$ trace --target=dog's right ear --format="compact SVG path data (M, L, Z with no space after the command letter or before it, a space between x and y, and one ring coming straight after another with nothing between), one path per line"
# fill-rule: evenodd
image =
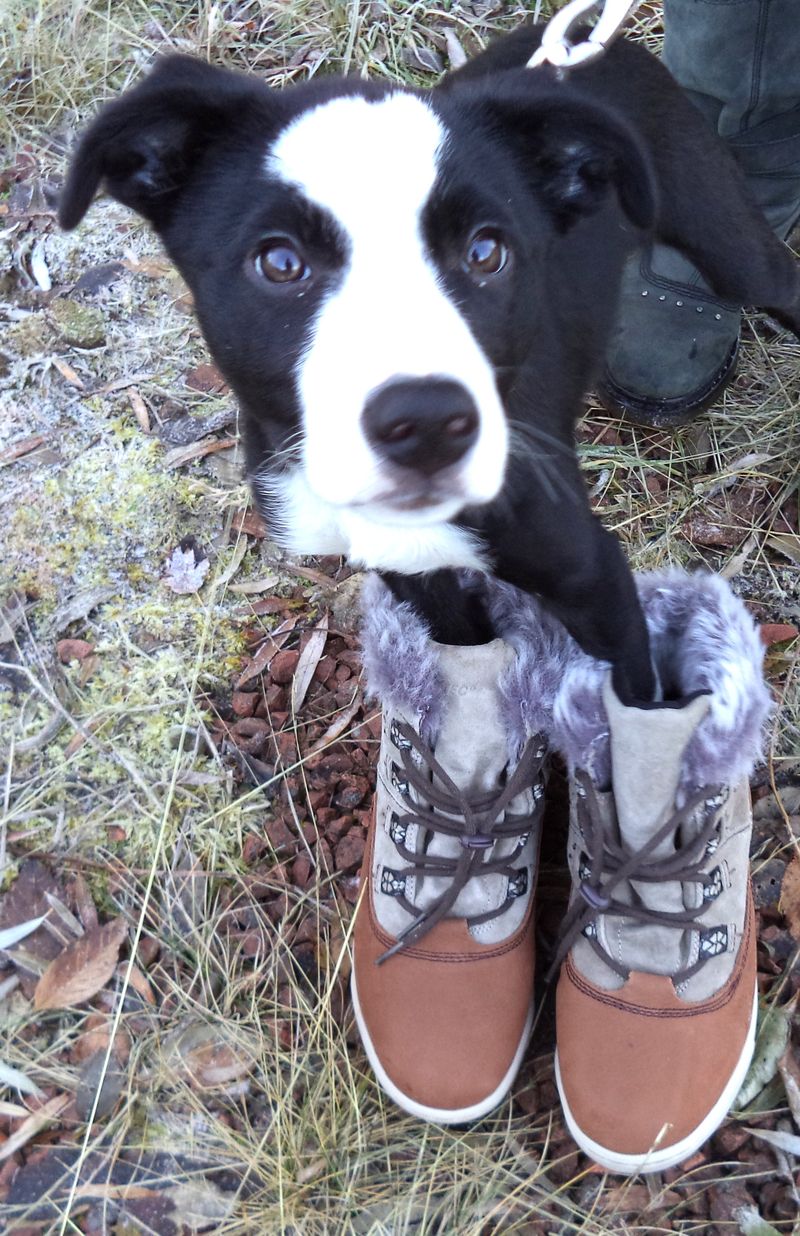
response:
M58 216L62 228L73 229L85 215L98 188L103 183L111 196L146 217L157 230L167 222L176 200L204 150L213 143L235 134L247 109L270 113L275 95L252 78L185 56L175 55L162 58L150 75L140 84L103 108L80 141L59 200Z

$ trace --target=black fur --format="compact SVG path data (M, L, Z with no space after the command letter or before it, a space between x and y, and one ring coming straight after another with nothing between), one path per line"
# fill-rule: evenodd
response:
M540 39L540 30L529 26L498 42L427 95L456 139L424 220L426 238L450 293L492 363L515 441L503 489L493 504L463 511L454 522L472 530L487 545L496 575L540 596L588 652L613 663L615 688L622 699L652 699L654 684L645 627L623 551L590 512L573 445L574 424L604 356L625 257L648 236L662 239L688 253L720 297L765 309L800 336L800 281L795 263L750 201L736 164L660 63L639 46L619 41L603 56L559 79L554 70L522 68ZM60 200L60 220L68 229L79 223L99 185L150 220L193 291L199 317L211 351L242 403L248 464L253 472L298 429L298 407L292 372L303 346L305 325L336 276L346 241L318 215L263 178L263 150L294 115L342 92L378 98L391 88L350 79L316 80L275 93L255 80L181 57L169 57L139 86L103 110L81 141ZM451 571L423 577L386 576L398 596L414 601L442 641L468 643L490 637L488 622L471 592L460 592ZM280 229L299 238L318 274L303 303L280 301L280 330L275 326L276 304L247 272L248 258L261 236ZM474 222L499 222L515 242L513 271L480 293L451 257Z

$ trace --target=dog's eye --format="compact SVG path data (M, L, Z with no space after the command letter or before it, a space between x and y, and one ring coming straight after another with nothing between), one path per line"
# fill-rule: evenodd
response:
M478 275L493 275L499 273L507 264L509 253L507 246L496 232L488 228L484 228L477 231L470 241L466 253L465 263L468 270L472 273Z
M267 241L256 254L255 263L257 272L272 283L288 283L297 282L308 277L310 270L303 258L289 241L280 239Z

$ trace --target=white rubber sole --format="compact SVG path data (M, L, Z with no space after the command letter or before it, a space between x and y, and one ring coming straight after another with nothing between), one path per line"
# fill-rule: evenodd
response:
M555 1076L564 1116L571 1135L579 1147L600 1166L613 1173L628 1175L661 1171L678 1165L699 1149L716 1130L725 1118L743 1082L751 1061L755 1044L757 1017L757 991L754 996L751 1018L746 1039L739 1059L728 1083L717 1101L702 1122L689 1134L678 1142L664 1147L655 1146L644 1154L625 1154L609 1150L586 1135L574 1119L567 1102L562 1084L557 1051L555 1058Z
M478 1103L459 1109L441 1109L420 1104L400 1090L386 1074L369 1035L360 1005L354 970L351 974L351 990L355 1015L362 1042L373 1071L381 1087L397 1105L412 1116L433 1123L446 1125L473 1122L488 1114L502 1101L509 1091L521 1064L531 1033L535 1008L531 1004L521 1039L510 1066L500 1083L492 1093Z

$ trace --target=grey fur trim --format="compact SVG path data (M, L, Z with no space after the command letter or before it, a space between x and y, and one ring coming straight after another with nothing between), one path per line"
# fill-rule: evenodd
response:
M749 775L762 756L765 725L771 709L771 697L762 677L763 648L755 622L725 580L708 572L688 574L676 568L637 575L637 586L651 636L655 667L665 690L677 699L701 691L710 693L710 710L693 735L684 754L680 785L686 790L701 785L732 784ZM600 692L610 667L575 649L554 705L554 744L563 752L571 767L585 767L599 785L609 782L610 772L608 723Z
M678 698L702 691L710 693L710 710L698 727L684 752L681 786L685 789L700 785L731 784L750 774L762 755L765 724L771 709L771 697L762 675L763 649L755 622L724 580L708 572L688 574L676 568L637 575L637 586L651 636L656 672L666 691ZM516 649L517 657L498 683L512 754L534 733L544 733L573 767L585 768L599 785L610 781L609 727L601 691L611 665L587 656L533 598L513 587L476 572L461 571L461 585L481 589L496 632ZM369 691L388 706L399 705L419 716L422 734L433 740L439 725L442 696L435 645L425 624L410 605L398 602L376 574L364 584L363 652Z
M512 756L517 755L528 738L537 733L551 732L553 702L572 650L571 641L562 626L548 616L531 596L476 571L459 571L460 585L481 591L496 633L514 647L518 656L497 683ZM430 639L428 628L409 604L398 602L376 574L366 581L362 595L364 622L362 630L363 654L369 692L388 706L399 705L421 717L422 732L432 739L438 731L442 693L436 658L437 644Z
M410 604L399 602L376 573L370 573L362 588L361 603L363 616L362 631L362 657L366 672L368 692L387 707L400 706L419 717L421 731L429 740L438 728L442 698L442 692L434 643L430 637L429 629Z

